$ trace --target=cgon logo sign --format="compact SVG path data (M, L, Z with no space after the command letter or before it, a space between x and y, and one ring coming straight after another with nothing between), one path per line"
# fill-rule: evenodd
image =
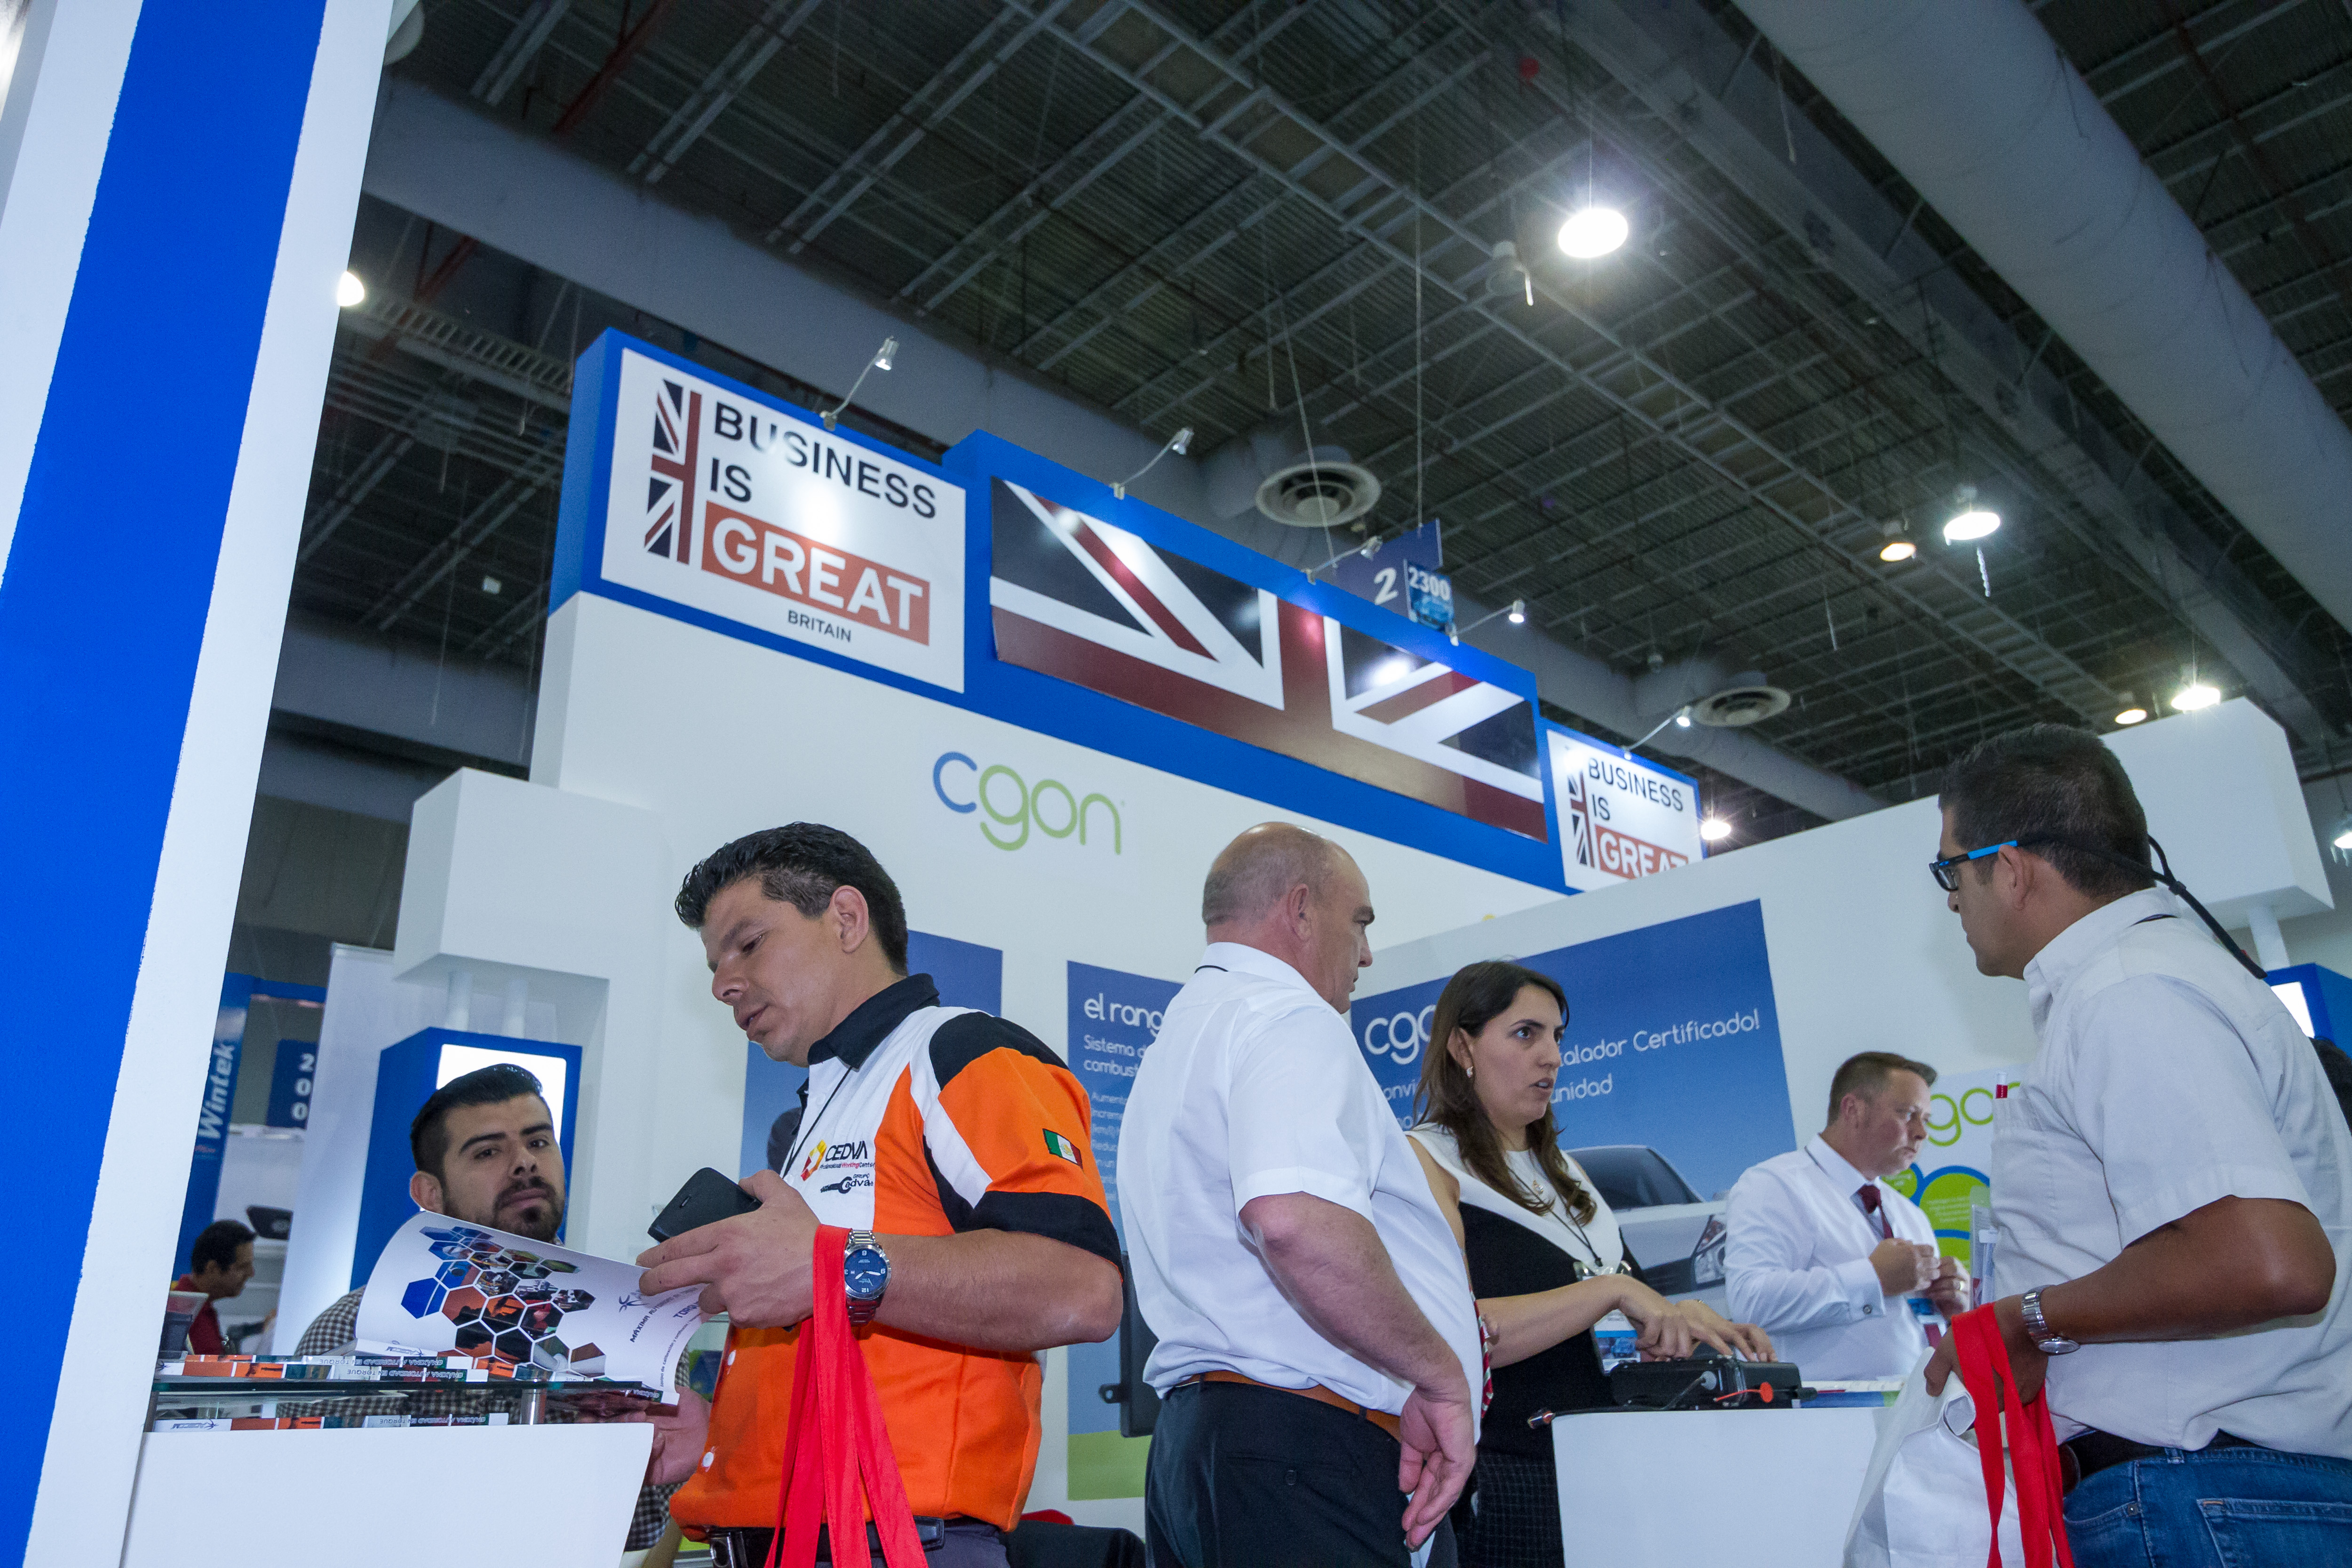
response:
M983 766L968 754L949 751L936 759L931 776L935 795L950 812L978 816L982 836L998 849L1014 852L1028 844L1032 829L1055 840L1075 837L1081 847L1100 839L1107 825L1112 854L1123 854L1123 826L1117 804L1097 792L1080 795L1057 779L1041 779L1032 785L1016 770L1000 763Z

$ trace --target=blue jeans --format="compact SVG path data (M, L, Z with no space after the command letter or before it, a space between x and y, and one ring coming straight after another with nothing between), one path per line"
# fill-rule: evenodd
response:
M2252 1447L2197 1451L2165 1449L2162 1455L2114 1467L2085 1479L2063 1503L2067 1532L2077 1568L2251 1568L2256 1565L2352 1564L2352 1461Z

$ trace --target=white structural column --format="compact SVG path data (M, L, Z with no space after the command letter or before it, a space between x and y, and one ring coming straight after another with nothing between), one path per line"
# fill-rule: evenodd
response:
M118 1555L137 1462L162 1283L185 1263L173 1254L334 325L333 287L348 248L391 0L295 0L262 27L223 27L213 7L67 0L37 5L5 109L6 207L0 211L0 345L10 369L0 449L0 517L10 523L0 596L0 962L22 1073L41 1082L42 1128L0 1152L0 1179L16 1201L19 1246L52 1279L75 1281L71 1313L32 1312L18 1326L17 1462L0 1481L0 1560L110 1562Z

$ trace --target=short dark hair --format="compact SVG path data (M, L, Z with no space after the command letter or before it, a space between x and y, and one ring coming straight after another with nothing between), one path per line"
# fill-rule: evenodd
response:
M256 1238L256 1233L246 1225L234 1219L223 1218L213 1222L200 1231L191 1247L190 1273L202 1274L208 1267L216 1266L224 1268L234 1266L238 1251Z
M852 887L866 899L872 928L894 973L907 973L908 928L903 900L895 882L862 842L834 827L811 823L795 823L741 837L713 852L687 874L674 904L678 918L690 930L702 930L710 902L722 889L756 876L767 898L789 904L804 918L817 918L840 887Z
M543 1097L543 1087L537 1076L519 1065L500 1061L452 1079L428 1098L412 1121L410 1141L415 1169L442 1181L448 1143L446 1122L449 1112L457 1107L500 1104L525 1096Z
M1866 1051L1849 1058L1835 1072L1831 1085L1827 1122L1835 1123L1845 1096L1855 1093L1874 1101L1886 1088L1894 1072L1916 1073L1931 1088L1937 1079L1937 1068L1928 1064L1889 1052Z
M1939 805L1952 816L1953 833L1965 851L2038 835L2071 839L2144 867L2149 863L2147 818L2121 762L2097 736L2086 731L2052 723L2037 723L1984 740L1947 767L1939 790ZM2071 888L2089 897L2114 897L2148 888L2155 879L2058 842L2022 846L2045 859Z

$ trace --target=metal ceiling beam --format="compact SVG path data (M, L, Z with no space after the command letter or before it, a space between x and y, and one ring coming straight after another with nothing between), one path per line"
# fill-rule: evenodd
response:
M960 238L898 291L899 300L911 300L952 268L1009 216L1023 215L1012 228L984 247L934 294L916 304L918 317L933 312L1014 247L1050 216L1109 173L1168 124L1162 110L1150 98L1139 94L1131 97ZM1308 6L1291 4L1270 21L1257 22L1259 12L1281 0L1251 0L1210 36L1221 44L1247 30L1236 58L1249 59L1295 22L1308 14ZM1090 37L1117 19L1124 6L1109 4L1087 20L1080 31ZM1038 200L1043 192L1066 176L1069 181L1047 199ZM1122 135L1121 127L1139 110L1140 123ZM1167 48L1171 53L1182 46L1172 41Z
M771 0L763 13L678 107L627 167L627 173L642 177L647 184L658 184L798 29L819 9L825 0Z
M416 443L414 434L402 428L386 429L376 444L304 523L297 565L308 563Z
M1150 269L1152 257L1162 247L1186 237L1206 212L1196 216L1094 286L1054 321L1044 323L1014 351L1017 357L1027 358L1072 315L1089 309L1105 312L1085 331L1066 340L1046 357L1034 362L1039 369L1048 371L1112 322L1141 308L1183 272L1210 258L1279 211L1288 196L1277 195L1191 255L1178 269L1154 278L1139 291L1115 306L1104 305L1131 279ZM1483 50L1424 88L1345 145L1332 150L1360 157L1366 147L1430 102L1451 89L1488 58ZM1233 100L1208 127L1212 135L1255 103L1254 95ZM1307 166L1297 171L1302 179L1322 160L1311 154ZM1251 182L1246 179L1226 195L1246 192ZM1380 89L1377 86L1355 100L1360 104Z
M509 476L472 510L461 518L454 529L359 618L378 630L390 630L415 604L447 577L522 506L561 479L562 468L561 453L544 458L539 466Z
M531 0L469 89L473 97L496 107L529 66L568 10L572 0Z
M923 84L844 163L799 202L762 239L770 245L791 234L787 253L795 255L839 217L1040 31L1048 27L1075 0L1049 0L1041 13L1032 16L1013 8L998 11L941 69ZM1024 23L1013 36L990 53L997 35L1018 16ZM824 211L803 226L803 218L828 200ZM833 193L844 180L849 184L836 197Z
M2307 743L2322 742L2330 731L2294 670L2311 667L2311 655L2252 588L2002 321L1913 229L1905 216L1759 71L1738 77L1728 98L1718 98L1705 84L1731 79L1738 47L1693 0L1657 0L1636 10L1617 0L1588 0L1570 44L1590 55L1655 112L1677 124L1687 142L1864 300L1983 411L2010 430L2053 481L2102 524L2109 543L2132 564L2144 591L2193 625L2263 701ZM1551 17L1531 13L1530 25L1557 35ZM1784 136L1799 142L1799 161L1786 160Z

